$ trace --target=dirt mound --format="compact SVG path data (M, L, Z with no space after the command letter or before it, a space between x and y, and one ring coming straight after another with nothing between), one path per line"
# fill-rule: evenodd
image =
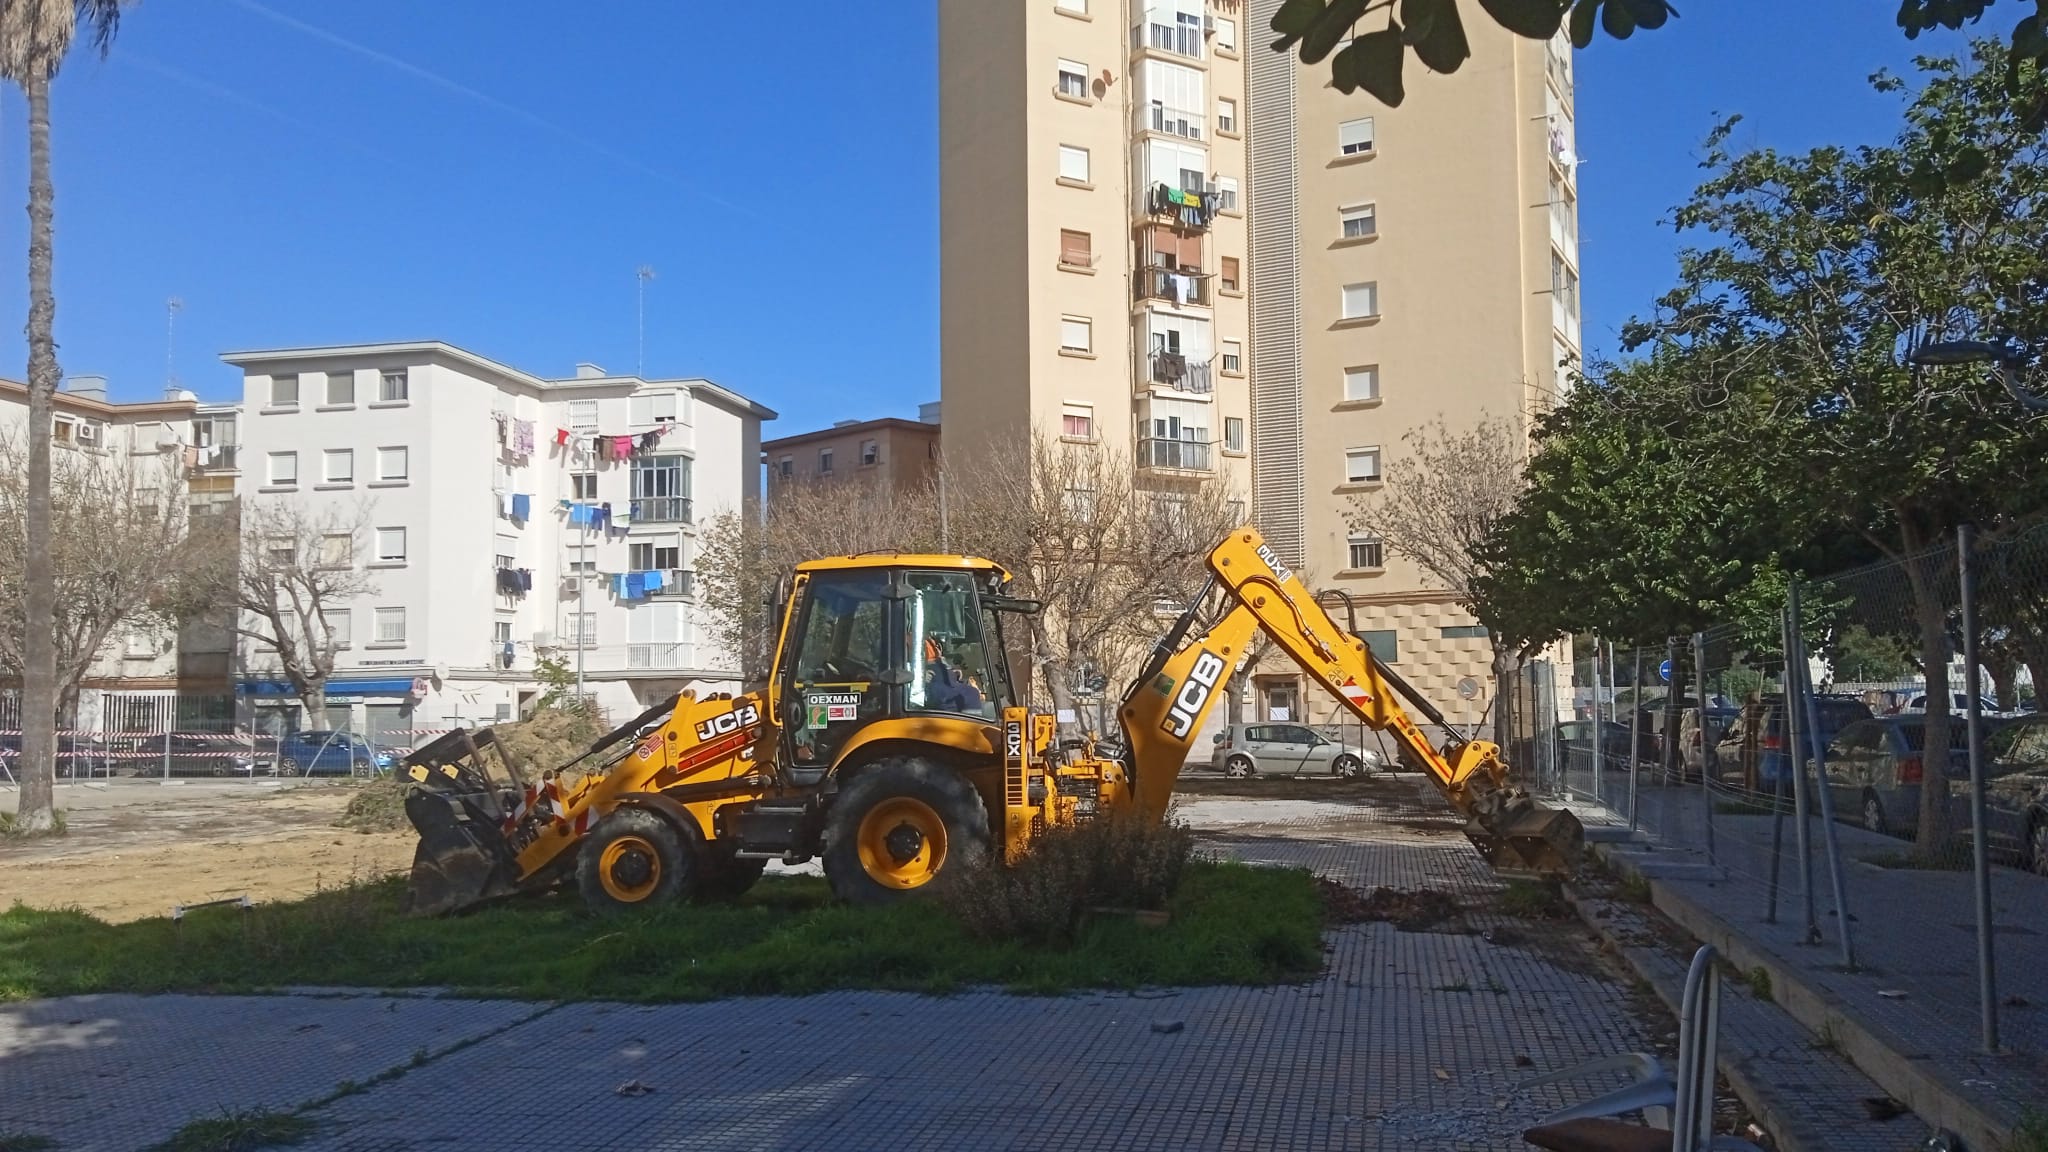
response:
M1325 878L1317 878L1317 884L1328 922L1336 924L1388 922L1401 931L1425 931L1458 919L1463 913L1463 907L1449 894L1432 890L1401 890L1383 886L1376 887L1369 894Z
M404 795L411 781L381 779L364 785L350 798L342 815L335 822L336 826L366 833L408 831L410 824L404 812Z

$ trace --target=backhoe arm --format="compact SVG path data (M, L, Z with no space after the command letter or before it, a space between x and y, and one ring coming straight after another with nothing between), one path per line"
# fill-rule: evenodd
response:
M1466 831L1496 868L1507 872L1568 872L1584 835L1571 813L1542 807L1512 783L1497 746L1488 741L1451 739L1441 751L1432 745L1396 696L1403 695L1443 727L1442 716L1411 688L1378 665L1362 639L1342 632L1288 567L1247 527L1232 533L1210 553L1209 568L1227 611L1205 634L1186 640L1206 594L1187 610L1161 643L1143 677L1131 687L1120 710L1130 755L1135 799L1141 812L1156 818L1163 815L1179 772L1215 694L1242 659L1253 630L1260 630L1367 726L1393 735L1409 765L1427 773L1456 809L1473 821Z

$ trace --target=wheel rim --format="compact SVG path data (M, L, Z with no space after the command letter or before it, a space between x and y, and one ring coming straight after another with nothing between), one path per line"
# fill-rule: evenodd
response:
M1351 756L1345 756L1338 759L1337 766L1339 774L1345 777L1353 777L1360 774L1361 762Z
M1881 831L1884 823L1881 805L1875 797L1867 797L1864 803L1864 818L1867 829L1874 832Z
M896 889L913 889L931 882L943 868L948 852L946 826L937 812L923 801L910 797L895 797L876 805L864 815L857 833L858 854L865 873L876 882Z
M1235 758L1226 763L1226 775L1235 778L1243 778L1250 774L1250 763L1242 758Z
M602 886L607 894L620 902L632 903L644 900L654 892L661 880L662 866L660 856L654 845L645 838L629 834L606 845L601 854L599 872Z

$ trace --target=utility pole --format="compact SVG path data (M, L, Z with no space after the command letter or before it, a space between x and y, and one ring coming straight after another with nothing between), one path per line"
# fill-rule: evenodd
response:
M636 271L637 285L637 351L636 376L645 379L645 294L647 284L657 277L655 270L651 265L642 264Z
M176 316L184 306L181 298L173 296L166 299L167 323L166 372L165 383L167 389L177 387L178 380L175 370L175 324Z
M589 642L586 627L589 618L588 605L590 573L589 568L589 543L590 525L587 516L581 527L577 581L576 628L576 688L577 706L580 711L585 705L585 651Z

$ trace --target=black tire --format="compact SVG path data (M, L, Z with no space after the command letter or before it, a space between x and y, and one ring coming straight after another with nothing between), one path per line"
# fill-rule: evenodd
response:
M295 758L288 755L279 759L274 769L274 774L281 776L286 775L299 775L299 765Z
M904 757L880 761L867 767L832 801L827 817L822 865L836 896L852 904L879 905L940 891L988 856L991 842L989 813L976 789L959 772L922 757ZM893 810L917 810L936 819L944 838L923 836L905 821L886 831L893 839L888 849L899 867L924 869L921 877L893 884L869 872L859 840L870 812L885 820Z
M756 884L764 872L766 861L762 859L740 859L712 847L704 856L705 866L696 897L699 901L728 901L738 899Z
M694 831L683 829L654 811L626 804L601 820L579 848L576 869L576 885L587 906L603 915L674 905L695 895L702 877L703 850Z
M1344 752L1333 760L1333 771L1338 777L1348 780L1362 780L1366 775L1364 763L1359 757Z
M1224 775L1230 779L1247 779L1255 774L1255 768L1249 757L1240 754L1229 757L1226 761L1224 767Z
M1890 835L1888 824L1885 818L1881 801L1875 793L1866 791L1863 796L1862 805L1863 828L1879 835Z

